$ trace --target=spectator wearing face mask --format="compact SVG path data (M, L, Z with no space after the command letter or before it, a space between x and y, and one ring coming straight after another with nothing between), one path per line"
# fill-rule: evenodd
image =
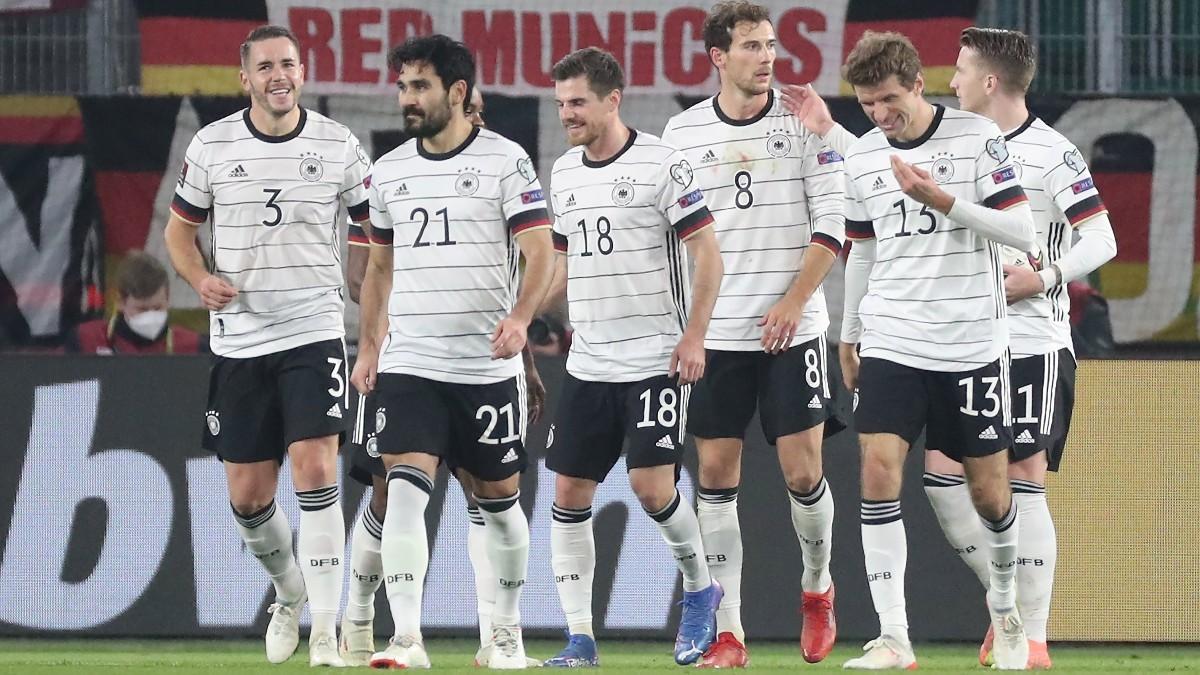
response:
M207 343L196 332L180 327L168 326L169 289L167 272L161 263L152 256L143 252L131 252L121 266L117 281L119 295L116 311L110 319L97 319L83 323L67 338L66 351L70 353L107 355L116 354L193 354L207 351Z

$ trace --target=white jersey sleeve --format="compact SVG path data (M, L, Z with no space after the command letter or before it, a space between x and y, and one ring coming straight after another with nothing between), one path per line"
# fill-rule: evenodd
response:
M367 191L365 180L370 173L371 164L369 159L358 140L351 132L347 137L345 151L345 170L339 196L352 221L357 223L367 219L369 214Z
M842 155L814 134L808 134L802 159L804 191L807 196L812 228L811 243L822 245L836 255L840 254L846 236L844 211L845 199L844 161Z
M549 228L550 224L547 219L545 196L531 160L525 152L514 145L514 151L510 153L503 167L504 176L500 180L502 211L512 235L516 236L529 230Z
M712 224L713 218L706 206L703 193L695 179L691 165L681 152L673 150L666 160L667 170L659 173L657 205L660 211L666 215L668 221L680 240L686 240L700 230Z
M185 159L181 168L171 209L176 216L194 225L200 225L206 221L213 202L213 196L209 181L209 168L206 163L206 147L197 134L191 141L185 153Z

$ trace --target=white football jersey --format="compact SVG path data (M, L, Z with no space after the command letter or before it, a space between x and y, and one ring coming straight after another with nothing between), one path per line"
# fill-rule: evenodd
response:
M851 146L845 160L847 176L846 233L850 240L875 238L877 256L859 310L863 328L859 354L926 370L950 372L972 370L999 359L1009 343L998 245L901 193L889 162L892 155L929 172L942 189L957 198L1004 211L1027 201L1003 137L994 122L981 116L938 106L928 132L912 142L889 141L879 129L873 129Z
M269 354L324 340L344 338L343 274L338 229L340 208L346 208L354 221L366 220L368 212L363 181L369 170L369 159L348 127L301 107L299 125L285 136L266 136L253 127L247 109L203 127L189 144L171 208L175 215L197 226L209 220L212 239L212 272L238 289L238 295L222 309L210 313L210 341L213 352L223 357L246 358Z
M1005 136L1019 180L1029 199L1034 216L1041 264L1047 266L1061 259L1071 250L1073 229L1089 219L1107 212L1086 163L1073 143L1032 114L1022 126ZM1008 307L1012 357L1016 358L1039 355L1065 348L1073 350L1069 318L1070 300L1065 283L1016 303Z
M690 289L685 240L713 222L687 160L678 150L650 134L630 129L629 141L615 156L597 163L588 159L577 145L555 161L550 182L555 215L554 238L556 250L567 255L569 315L574 332L566 370L581 380L612 382L635 381L668 373L670 358L686 326Z
M716 97L702 101L668 120L662 140L681 149L693 168L697 184L704 192L722 254L725 273L706 337L707 349L739 351L761 350L762 328L758 322L791 287L809 243L821 245L839 255L844 239L844 177L842 157L814 134L809 133L780 103L776 90L769 91L766 105L758 115L745 120L732 120L718 106ZM826 332L829 321L823 289L819 287L807 303L792 345L803 343Z
M368 180L372 244L392 246L394 257L392 291L388 302L389 334L380 356L379 372L408 374L444 382L480 384L502 381L522 373L522 358L492 360L490 336L498 323L510 313L517 299L520 251L514 238L525 231L550 227L544 197L530 158L519 145L489 130L476 128L460 147L443 154L429 153L418 139L412 139L378 159Z

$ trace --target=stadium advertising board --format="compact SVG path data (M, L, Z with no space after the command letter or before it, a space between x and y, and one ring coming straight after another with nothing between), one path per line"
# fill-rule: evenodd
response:
M267 0L270 21L290 27L299 38L310 91L324 93L367 93L393 89L386 61L387 50L410 35L437 32L461 38L476 54L480 87L513 95L544 93L553 85L549 71L556 60L582 46L598 46L615 54L625 67L629 93L658 92L708 93L716 88L716 76L703 46L702 27L709 4L673 1L652 3L618 0L601 5L545 0L451 0L437 4L415 3L409 6L381 0L349 0L331 3L296 0ZM802 0L798 2L767 0L779 39L776 74L782 82L813 83L822 91L837 92L847 1Z

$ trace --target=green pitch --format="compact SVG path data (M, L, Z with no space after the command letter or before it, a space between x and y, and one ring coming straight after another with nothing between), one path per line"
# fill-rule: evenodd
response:
M169 673L175 675L198 673L247 674L309 673L305 642L289 663L274 667L265 661L261 643L241 640L141 641L125 640L0 640L0 672L24 675L65 675ZM1148 673L1175 672L1200 672L1200 646L1121 645L1117 646L1064 645L1052 647L1053 672L1084 673L1113 672ZM602 670L614 672L679 672L671 659L669 643L609 641L600 643ZM841 644L825 662L817 665L804 664L795 645L782 643L750 643L752 671L838 671L843 661L860 653L857 645ZM987 672L975 664L975 645L918 644L916 649L920 671L975 673ZM481 673L470 665L477 645L473 641L437 639L427 642L435 670L447 673ZM529 641L526 648L532 657L548 658L562 645L558 642Z

